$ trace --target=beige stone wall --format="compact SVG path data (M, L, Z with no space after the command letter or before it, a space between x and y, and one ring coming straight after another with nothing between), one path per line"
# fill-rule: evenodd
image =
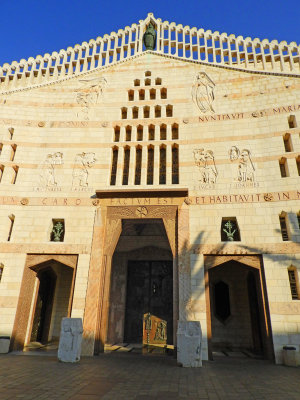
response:
M297 195L287 198L281 194L298 190L299 176L295 160L300 152L300 108L298 112L300 88L299 77L248 72L184 61L148 53L125 62L61 82L0 96L0 141L3 145L0 162L4 167L0 188L0 250L4 271L0 287L1 308L0 333L11 334L26 253L40 253L79 254L72 315L83 317L84 311L95 210L92 197L96 190L110 189L111 148L118 145L121 157L124 145L132 147L128 186L122 186L120 171L114 189L154 189L175 187L171 183L170 147L175 143L179 145L180 179L179 187L188 187L191 201L189 206L191 278L190 283L190 298L188 316L201 321L204 338L203 355L207 352L206 337L206 310L204 297L203 266L202 255L226 252L265 254L264 259L274 341L279 360L281 343L274 336L286 335L289 343L299 342L299 313L278 312L276 303L284 303L287 308L296 309L300 300L291 300L286 269L291 261L289 254L296 254L294 262L298 268L300 233L296 214L300 209ZM167 185L158 185L158 154L154 161L154 185L145 185L146 167L145 150L150 141L135 142L135 128L139 123L144 126L155 125L156 140L151 141L157 153L160 143L158 129L163 122L168 126L174 123L179 124L179 140L172 140L168 129L167 140L163 142L167 147ZM192 99L192 89L198 72L205 72L214 85L212 107L203 112ZM238 180L239 160L230 160L229 151L232 146L250 151L253 168L248 161L248 170L253 172L254 180L241 185ZM215 182L201 182L201 169L195 163L193 150L212 151L215 165ZM242 242L231 244L221 243L220 226L222 217L237 217ZM151 79L161 78L162 84L155 89L167 88L167 99L150 100L147 86L134 87L134 79L144 80L146 71L151 71ZM66 229L64 243L49 243L52 219L65 219ZM143 145L142 185L134 186L134 148L138 144ZM121 126L121 139L126 125L133 126L133 137L130 143L112 143L114 125ZM278 215L283 211L287 213L291 241L282 242ZM130 115L133 106L140 107L139 119L121 120L121 107L127 107ZM91 86L93 78L105 78L106 83L95 98ZM278 159L286 156L289 176L281 178ZM283 137L290 132L293 152L285 152ZM249 196L237 201L218 201L217 196ZM146 105L150 107L150 119L141 118L141 108ZM84 153L89 153L90 166L79 168ZM15 216L11 240L7 241L11 214ZM154 108L157 104L162 106L162 118L154 118ZM146 100L137 100L137 90L142 87L146 92ZM294 114L299 127L289 128L288 118ZM165 117L165 107L169 104L173 106L173 117ZM15 184L11 183L14 165L19 167ZM210 204L202 204L202 196L215 196ZM135 90L135 101L128 101L128 90ZM12 144L17 145L14 161L10 161ZM81 171L82 185L87 178L88 186L80 186L77 171ZM272 201L264 200L265 193L274 193ZM121 171L123 159L119 158L117 170ZM28 205L20 204L23 198L28 199ZM12 126L14 130L11 140L9 130ZM287 262L282 263L282 257L287 257Z

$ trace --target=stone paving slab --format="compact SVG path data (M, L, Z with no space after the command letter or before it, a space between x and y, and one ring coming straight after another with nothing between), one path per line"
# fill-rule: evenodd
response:
M148 356L131 353L110 353L91 358L82 358L79 364L69 364L59 363L54 356L21 356L12 354L0 355L0 400L20 399L25 400L59 399L74 400L94 400L98 399L109 400L123 399L130 400L179 400L183 399L196 400L202 399L215 400L219 399L294 400L300 400L300 368L292 368L273 365L266 361L241 358L218 357L212 362L204 362L203 368L195 369L178 368L175 358L168 356Z

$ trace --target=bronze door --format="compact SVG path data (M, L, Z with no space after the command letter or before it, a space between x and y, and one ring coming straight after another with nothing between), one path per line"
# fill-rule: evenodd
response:
M127 286L127 296L126 307L125 324L124 341L132 343L142 343L143 333L143 314L149 313L163 320L167 321L167 344L173 344L173 270L172 261L128 261Z

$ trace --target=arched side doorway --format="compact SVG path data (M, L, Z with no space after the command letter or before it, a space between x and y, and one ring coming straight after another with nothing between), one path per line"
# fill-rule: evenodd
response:
M213 352L221 352L227 354L237 351L247 354L273 360L274 358L272 339L270 329L270 321L264 276L260 256L207 256L205 262L206 297L208 330L208 344L209 358L213 360Z
M36 255L27 255L26 263L23 274L20 292L10 346L10 350L21 350L31 342L37 342L45 344L50 341L59 341L61 318L71 316L71 311L76 270L77 260L78 256L74 255Z

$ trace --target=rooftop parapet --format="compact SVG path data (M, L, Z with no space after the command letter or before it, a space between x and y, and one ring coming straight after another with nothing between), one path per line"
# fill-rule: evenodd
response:
M149 23L152 22L156 30L156 46L154 52L193 61L261 72L273 72L287 74L300 75L300 46L293 42L289 44L284 41L279 43L275 40L245 38L231 34L215 32L182 25L156 18L150 12L145 20L140 20L138 24L133 24L110 34L67 48L51 54L39 55L35 58L31 57L27 60L23 59L18 62L7 63L0 67L0 93L55 81L59 79L73 76L105 66L111 65L117 62L142 53L145 49L143 42L143 36Z

